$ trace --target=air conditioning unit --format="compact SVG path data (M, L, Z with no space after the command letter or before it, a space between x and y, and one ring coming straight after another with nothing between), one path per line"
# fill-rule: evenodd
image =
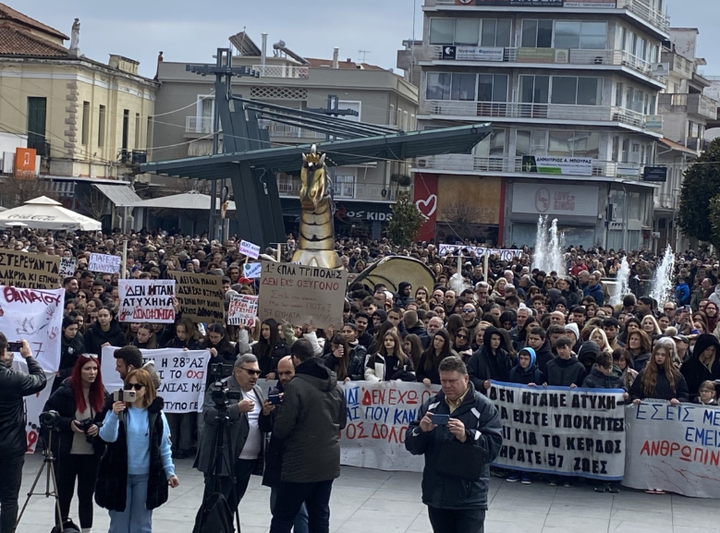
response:
M137 165L146 163L147 159L147 152L142 150L133 150L132 153L132 164Z

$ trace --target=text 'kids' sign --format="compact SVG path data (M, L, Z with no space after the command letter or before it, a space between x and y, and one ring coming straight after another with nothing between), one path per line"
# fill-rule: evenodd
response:
M208 350L187 350L169 348L153 350L141 350L144 363L152 361L156 372L162 383L156 392L165 402L164 411L168 413L175 413L198 412L202 411L208 362L211 356ZM105 346L102 351L102 370L103 380L106 390L112 392L123 388L123 383L115 367L114 351L119 348Z
M59 257L42 254L35 254L21 251L5 250L0 250L0 284L31 289L58 289L61 285L59 271Z
M88 270L95 272L108 273L112 274L120 272L121 256L93 253L91 253L88 266Z
M183 316L200 323L225 323L224 295L222 285L222 280L221 276L175 271L169 271L168 275L176 281L176 297L179 302Z
M263 261L259 302L259 319L274 318L277 322L287 321L295 325L311 323L318 328L326 328L332 324L338 331L342 325L344 299L347 283L348 271L283 263L276 263Z
M175 290L175 280L125 279L118 280L119 300L118 321L124 322L174 323L175 318L174 304Z
M372 383L360 381L352 381L343 384L347 407L347 426L341 433L341 464L350 466L388 470L412 471L419 472L423 469L424 457L411 455L404 447L405 435L410 423L416 419L421 404L438 392L440 387L435 385L428 387L422 384L402 382L384 382Z
M493 381L488 395L498 409L503 427L503 444L499 455L495 461L496 465L522 471L547 473L610 480L622 480L625 466L625 423L623 390L571 389L564 387L532 387Z
M661 488L690 497L720 498L720 408L684 403L673 407L668 402L659 400L648 400L628 408L626 413L627 431L627 459L623 485L644 490Z

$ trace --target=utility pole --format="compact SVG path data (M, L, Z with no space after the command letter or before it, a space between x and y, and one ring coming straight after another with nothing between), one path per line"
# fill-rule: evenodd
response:
M219 110L220 100L222 97L226 103L231 100L231 81L233 76L238 77L249 76L259 78L259 73L247 67L232 68L232 50L228 48L217 48L216 65L186 65L186 70L202 76L215 75L215 94L213 110L213 156L219 152L220 118ZM218 185L218 180L211 180L211 195L208 232L209 240L218 239L224 241L224 231L222 221L218 222L219 218L217 201ZM220 190L224 190L226 186L226 178L221 178Z

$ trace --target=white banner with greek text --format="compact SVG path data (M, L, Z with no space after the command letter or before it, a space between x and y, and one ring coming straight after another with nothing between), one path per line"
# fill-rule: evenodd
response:
M488 395L498 409L503 427L503 445L494 465L527 472L535 472L609 480L619 480L623 478L625 466L625 407L622 390L569 388L565 387L531 387L493 381Z
M202 410L205 391L205 385L208 362L211 356L208 350L185 351L181 349L168 348L155 350L141 350L144 362L153 361L155 370L162 383L158 391L158 396L162 397L165 403L164 412L169 413L199 412ZM113 354L118 347L106 347L102 351L102 359L101 368L105 389L111 392L123 388L123 383L115 368L115 359Z
M661 489L691 497L720 498L720 408L716 407L682 403L673 407L668 402L660 400L648 400L628 408L626 417L627 433L627 449L624 485L638 490Z
M91 272L112 273L110 274L118 273L120 269L121 260L120 256L92 253L90 257L88 268Z
M118 322L127 322L173 323L175 319L175 313L173 305L175 294L175 280L129 279L118 279L119 299Z
M243 326L253 323L258 313L258 296L246 295L234 295L229 303L228 314L228 325Z
M449 254L454 256L459 250L463 255L468 254L474 254L478 258L483 257L486 253L492 255L498 255L502 261L511 261L513 258L522 256L523 251L519 249L498 249L475 246L452 245L442 244L439 247L439 255L444 256Z

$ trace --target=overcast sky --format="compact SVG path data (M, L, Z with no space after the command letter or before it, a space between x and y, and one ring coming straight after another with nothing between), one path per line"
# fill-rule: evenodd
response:
M106 62L111 52L141 61L140 74L153 77L158 50L163 50L166 61L189 62L208 62L217 47L227 46L227 37L245 29L253 40L260 46L260 32L268 32L269 45L282 39L290 49L303 56L332 58L333 47L340 47L340 59L362 60L359 50L368 50L366 61L387 68L396 68L396 52L413 33L413 6L417 5L415 34L419 39L422 34L422 0L362 0L355 2L339 0L311 0L304 2L296 0L219 0L204 2L193 0L125 0L118 2L91 0L35 0L31 2L5 0L9 5L69 35L73 17L81 20L81 52L93 59ZM720 75L720 32L717 27L720 16L720 0L667 0L673 27L698 27L700 31L698 55L707 59L706 75Z

